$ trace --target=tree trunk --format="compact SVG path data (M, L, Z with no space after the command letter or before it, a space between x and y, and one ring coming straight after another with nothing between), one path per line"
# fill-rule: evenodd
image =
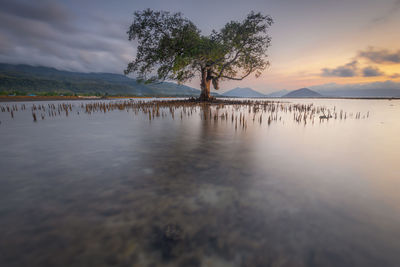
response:
M201 86L201 91L200 100L203 101L210 101L212 98L210 94L211 79L208 74L209 74L207 69L202 69Z

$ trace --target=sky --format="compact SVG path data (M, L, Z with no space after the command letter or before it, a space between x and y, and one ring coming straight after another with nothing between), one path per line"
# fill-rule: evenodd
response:
M122 74L128 62L135 57L136 50L134 41L129 43L126 32L132 21L134 11L148 8L173 12L180 12L197 25L204 35L208 35L213 29L218 30L231 20L243 20L251 10L258 11L271 16L275 21L269 32L273 42L268 52L271 66L258 78L251 76L242 81L228 81L221 84L221 92L237 87L250 87L264 93L285 89L292 90L304 87L350 84L354 86L387 81L400 82L400 0L248 0L244 1L226 0L179 1L175 0L113 0L0 0L0 62L9 63L48 66L64 70L88 72L108 72ZM194 79L186 84L199 89L199 81Z

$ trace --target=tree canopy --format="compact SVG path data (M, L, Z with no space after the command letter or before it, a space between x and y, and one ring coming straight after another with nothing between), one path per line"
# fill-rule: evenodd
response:
M229 22L218 32L214 30L210 35L204 36L194 24L180 13L171 13L164 11L147 10L134 12L134 20L127 33L130 41L137 40L138 44L136 58L128 64L125 74L136 73L138 81L151 82L170 80L174 80L181 84L197 76L201 78L202 99L210 99L210 83L215 89L219 89L219 82L225 80L241 80L254 73L257 78L269 65L267 57L267 50L271 43L271 38L267 33L274 20L269 16L251 11L242 22L234 21Z

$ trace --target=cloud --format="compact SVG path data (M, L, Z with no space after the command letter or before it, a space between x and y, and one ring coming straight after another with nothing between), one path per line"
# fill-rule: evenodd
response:
M382 64L396 64L400 63L400 50L393 52L384 49L378 50L373 49L375 48L369 48L368 50L359 52L358 56L359 58L363 58L375 63Z
M333 68L323 68L320 75L324 77L372 77L383 76L386 74L380 70L377 66L366 66L362 68L359 67L359 62L365 63L365 59L369 62L377 64L400 64L400 49L396 52L392 52L388 50L384 49L376 49L371 47L363 51L360 51L354 58L354 60L344 65ZM398 78L397 74L393 74L392 76L386 76L392 78Z
M380 68L369 66L362 69L362 75L365 77L372 77L381 76L385 74L383 72L378 69Z
M356 60L341 66L339 66L335 68L323 68L322 70L322 74L320 75L327 77L352 77L357 76L357 66L358 62Z
M400 0L396 0L393 4L386 12L375 18L371 20L371 24L373 24L382 23L386 21L396 14L400 9Z
M122 73L128 61L134 54L135 50L126 38L126 32L128 22L88 16L82 17L76 17L70 9L59 2L44 0L31 1L23 0L1 0L6 3L0 10L0 57L0 62L19 64L44 65L66 70L89 72L105 72Z
M73 14L69 12L64 6L59 3L53 1L47 0L38 0L34 1L20 0L2 0L2 12L14 17L27 19L41 22L46 23L53 26L52 27L61 29L65 31L69 31L73 30L72 25L68 22L74 19Z
M400 78L400 73L397 73L393 74L390 76L389 77L393 79L395 79Z

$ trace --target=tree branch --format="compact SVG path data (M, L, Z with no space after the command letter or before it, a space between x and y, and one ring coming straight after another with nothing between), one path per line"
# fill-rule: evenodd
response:
M249 71L243 76L239 78L226 76L222 75L219 77L232 80L238 80L238 81L242 80L248 76L253 72L253 67L251 67Z
M230 65L235 62L239 55L242 50L240 50L242 49L238 50L234 58L228 62L223 65L220 72L219 73L217 77L217 78L221 78L224 70L226 70L224 69Z

